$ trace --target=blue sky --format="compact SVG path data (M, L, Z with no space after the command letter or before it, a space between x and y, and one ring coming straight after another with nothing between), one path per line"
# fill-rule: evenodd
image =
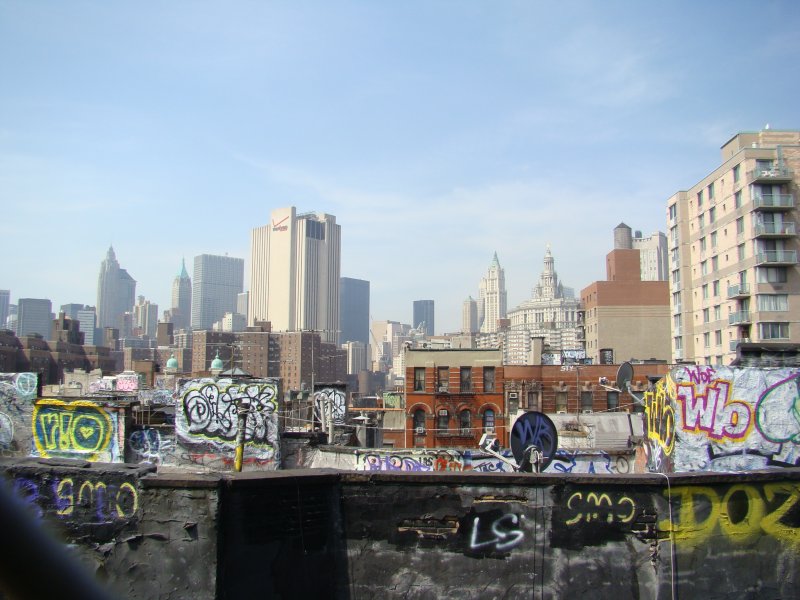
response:
M0 287L18 297L47 297L55 303L95 303L99 265L111 243L122 266L137 280L137 293L168 309L172 281L182 262L204 252L249 258L249 230L268 222L271 210L283 206L333 213L342 227L342 275L371 281L373 318L411 322L413 299L435 299L437 333L459 329L463 299L476 292L496 250L506 274L509 309L531 296L549 242L561 281L577 290L605 276L605 256L613 246L613 228L621 222L646 233L665 229L665 202L674 192L691 186L719 164L719 147L738 131L799 128L797 63L800 56L800 2L473 2L469 1L347 2L0 2L0 193L2 212Z

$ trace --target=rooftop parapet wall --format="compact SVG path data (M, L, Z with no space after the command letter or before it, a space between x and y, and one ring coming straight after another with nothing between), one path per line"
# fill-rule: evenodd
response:
M3 463L7 478L21 490L25 480L52 491L52 482L72 478L74 491L78 478L90 482L70 516L63 498L46 491L29 503L35 516L54 523L69 516L69 527L60 528L73 553L126 598L201 598L276 597L331 598L484 598L488 597L585 598L674 598L741 597L744 590L754 597L798 597L800 593L800 522L796 516L800 485L800 468L741 474L628 475L535 475L470 472L408 473L346 473L324 470L243 473L221 476L147 474L146 470L106 465L67 466L56 462L27 459L23 464ZM122 490L136 489L136 504L121 500L122 518L114 511L102 513L120 526L97 530L98 509L115 503L113 492L98 503L98 490Z
M800 368L759 369L693 365L673 368L653 389L645 393L648 469L652 472L747 471L769 467L792 467L800 464Z

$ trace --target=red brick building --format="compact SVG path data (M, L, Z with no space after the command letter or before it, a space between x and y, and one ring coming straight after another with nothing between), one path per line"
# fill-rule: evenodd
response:
M506 421L504 395L504 372L501 349L405 349L405 402L406 412L405 447L441 448L450 447L476 448L483 433L494 433L503 444L506 439Z

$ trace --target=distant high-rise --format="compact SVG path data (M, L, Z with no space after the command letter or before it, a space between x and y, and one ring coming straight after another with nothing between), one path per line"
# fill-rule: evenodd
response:
M345 277L341 277L340 282L340 321L341 335L340 339L342 343L354 341L360 342L365 346L369 346L369 329L370 285L369 281Z
M340 226L336 224L335 216L323 213L297 214L294 206L272 211L270 224L253 229L251 236L250 293L247 324L252 325L257 321L271 321L273 331L289 331L316 330L322 332L322 341L337 342L339 333L340 235Z
M180 273L174 278L172 286L172 299L170 313L174 331L187 329L191 326L192 306L192 283L185 266L185 259L183 259Z
M68 318L79 323L80 327L80 331L84 334L84 345L95 345L96 333L96 312L95 307L84 305L79 303L61 304L60 311Z
M507 295L505 285L504 269L500 266L496 251L486 276L481 279L479 290L479 308L482 304L482 314L477 315L480 322L480 331L484 333L493 333L497 331L499 320L506 318L507 308Z
M41 335L45 340L49 340L50 336L53 318L51 301L47 299L20 298L18 301L17 324L16 332L18 337L35 334Z
M237 305L237 296L243 291L244 269L244 260L240 258L205 254L194 257L193 288L191 307L191 326L193 330L210 330L215 322L221 320L227 312L235 313Z
M0 290L0 328L4 328L6 326L6 322L9 315L10 299L10 290Z
M158 305L146 300L143 296L139 296L133 312L133 324L139 335L145 335L151 338L156 338L158 319Z
M640 268L642 281L664 281L668 279L667 251L667 238L663 232L655 232L644 238L639 230L632 235L631 227L621 222L614 230L614 249L638 249L640 253Z
M418 329L420 325L424 325L424 331L426 336L434 336L434 300L417 300L413 302L413 328Z
M113 247L109 247L106 257L102 262L99 275L97 297L97 308L98 324L99 328L111 327L120 329L125 313L132 310L135 300L136 281L130 276L126 270L121 268L116 258Z
M479 332L478 313L478 306L477 301L470 296L464 302L462 310L462 333L466 333L470 334Z

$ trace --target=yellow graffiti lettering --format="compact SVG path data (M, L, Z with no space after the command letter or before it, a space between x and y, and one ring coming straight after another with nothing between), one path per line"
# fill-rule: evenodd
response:
M40 456L45 457L78 454L91 460L96 460L109 449L113 425L111 418L104 409L90 402L84 401L69 402L52 399L42 399L35 404L31 421L34 442Z
M680 497L680 508L677 522L671 523L669 519L662 521L658 527L666 532L672 530L676 540L681 541L705 541L710 535L719 519L719 499L713 488L697 486L699 487L692 487L673 488L671 492L665 489L665 493L671 503L673 497ZM710 509L706 518L701 521L697 521L696 512L695 498L702 498L709 504Z
M575 492L569 499L567 503L567 509L574 510L572 503L574 499L582 500L583 497L581 492ZM576 517L565 522L569 526L573 525L579 522L582 518L583 514L579 512Z
M635 513L635 504L632 499L627 497L623 497L617 502L618 506L624 503L628 503L630 506L630 513L623 517L621 516L617 518L623 523L627 523L632 521L634 517Z
M800 486L786 482L770 483L764 485L764 495L768 503L772 503L777 495L787 495L786 500L778 507L762 519L760 524L762 529L776 539L796 547L800 547L800 528L791 527L781 523L781 519L786 515L791 508L795 507L800 499Z
M66 504L57 510L57 514L61 516L71 515L74 508L74 487L72 479L67 478L60 481L57 487L57 496L58 500L57 505ZM68 493L66 490L68 487Z
M657 383L655 391L649 391L644 393L645 414L648 433L648 438L656 442L664 451L666 455L671 455L675 441L675 414L666 391L666 386L662 380Z
M133 485L127 482L123 482L120 486L116 496L116 507L117 515L121 518L129 518L133 516L138 509L138 494ZM130 496L132 500L132 507L129 513L126 512L123 506L121 506L121 500L120 496L123 492L124 489Z
M635 513L635 502L625 495L615 500L607 493L589 492L584 499L582 492L576 492L571 495L566 504L567 509L577 513L574 517L565 521L565 525L572 526L583 520L587 523L603 519L610 524L615 522L627 523L633 520Z
M612 505L610 497L604 493L598 496L596 493L592 492L587 496L587 503L593 503L597 508L604 504L610 509ZM599 511L596 511L587 517L587 523L593 519L599 519ZM608 518L608 522L613 522L613 516L609 511Z
M723 533L732 539L740 543L748 543L754 541L761 533L760 525L765 513L764 503L758 491L751 486L735 485L728 490L723 499L720 510L720 528ZM747 511L738 523L733 523L730 516L731 502L737 492L744 494L747 504Z

